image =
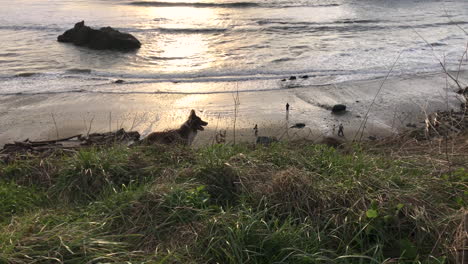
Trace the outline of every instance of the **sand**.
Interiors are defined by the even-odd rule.
[[[195,109],[200,117],[209,122],[207,129],[199,134],[194,145],[201,145],[215,141],[215,135],[221,130],[226,130],[226,138],[228,142],[234,141],[234,119],[236,115],[236,141],[254,141],[253,127],[257,123],[260,136],[274,136],[283,140],[292,140],[306,138],[313,140],[335,134],[339,125],[343,123],[345,139],[350,140],[354,138],[369,109],[369,117],[364,130],[364,137],[382,137],[393,135],[410,126],[424,126],[424,116],[437,110],[458,109],[462,99],[455,93],[456,89],[443,73],[393,77],[385,81],[381,79],[343,83],[331,85],[290,88],[286,86],[279,90],[239,92],[238,115],[234,114],[234,93],[230,92],[210,94],[156,94],[152,93],[128,94],[105,94],[80,92],[74,93],[31,95],[20,94],[0,97],[0,144],[21,140],[43,140],[93,132],[105,132],[122,128],[139,131],[143,136],[151,132],[175,128],[185,121],[191,109]],[[342,115],[333,115],[328,108],[335,104],[346,104],[348,111]],[[307,126],[302,129],[286,129],[299,121]],[[125,90],[132,90],[132,84],[126,84]],[[289,113],[285,109],[286,102],[290,104]],[[382,83],[384,84],[380,93],[375,97]]]

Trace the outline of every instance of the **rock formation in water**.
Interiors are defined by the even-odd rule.
[[[63,42],[72,43],[78,46],[84,46],[92,49],[103,50],[107,49],[127,51],[137,49],[141,47],[140,41],[130,34],[120,32],[110,27],[104,27],[99,30],[86,26],[83,21],[75,24],[74,28],[66,31],[66,32],[58,37],[58,42]]]

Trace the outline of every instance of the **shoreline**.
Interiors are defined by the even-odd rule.
[[[226,142],[233,142],[234,106],[233,93],[209,94],[111,94],[78,93],[74,94],[10,95],[0,97],[0,144],[28,139],[33,140],[47,140],[79,134],[114,131],[120,128],[139,131],[143,137],[151,132],[176,128],[185,121],[191,109],[195,109],[200,116],[209,123],[206,130],[199,133],[193,144],[200,145],[212,142],[217,131],[226,130]],[[354,135],[361,125],[383,79],[362,81],[346,82],[334,85],[288,88],[268,91],[239,93],[240,104],[236,118],[236,141],[254,141],[253,127],[256,123],[259,128],[259,136],[273,136],[283,140],[307,139],[312,140],[333,135],[333,124],[337,129],[340,123],[344,126],[345,140],[352,140]],[[455,88],[450,88],[444,73],[435,73],[422,75],[393,77],[385,81],[381,92],[376,98],[368,116],[364,136],[381,137],[393,135],[409,127],[423,127],[425,115],[440,110],[458,109],[463,99],[455,93]],[[333,115],[328,108],[336,104],[346,104],[347,112],[342,115]],[[306,123],[305,129],[285,129],[296,123]],[[291,105],[288,117],[285,108],[286,102]],[[132,85],[124,85],[123,88],[131,89]]]

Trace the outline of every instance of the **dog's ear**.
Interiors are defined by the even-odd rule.
[[[190,113],[189,119],[190,117],[190,119],[196,117],[195,111],[193,108]]]

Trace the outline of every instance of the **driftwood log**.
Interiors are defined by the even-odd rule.
[[[12,143],[5,144],[3,148],[0,151],[0,159],[4,161],[10,160],[13,156],[31,153],[32,154],[47,154],[52,153],[57,150],[70,151],[74,151],[79,148],[85,146],[105,146],[117,143],[122,144],[130,144],[139,141],[141,135],[136,131],[125,131],[124,128],[113,132],[101,133],[95,133],[84,136],[81,134],[59,139],[42,141],[31,141],[27,139],[24,141],[16,141]]]

